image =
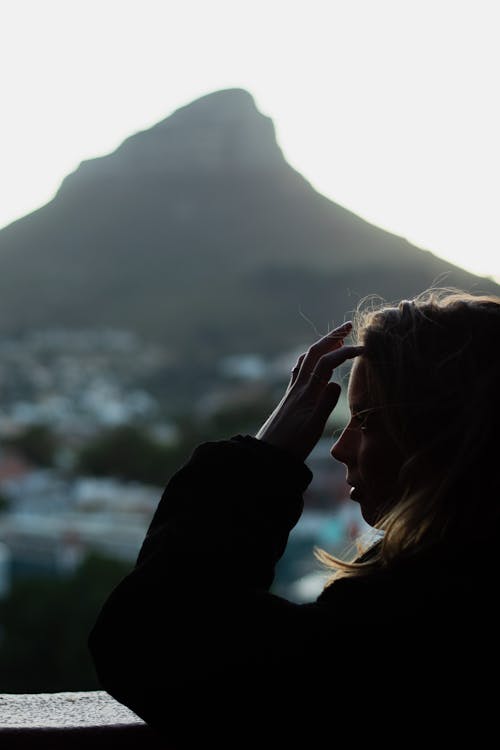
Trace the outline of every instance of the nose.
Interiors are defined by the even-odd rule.
[[[348,425],[343,431],[337,441],[333,445],[330,451],[333,458],[347,465],[348,464],[352,466],[355,462],[357,438],[354,430],[350,429]]]

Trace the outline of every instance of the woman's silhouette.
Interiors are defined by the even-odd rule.
[[[281,402],[255,437],[238,435],[224,441],[203,443],[168,483],[143,544],[135,568],[108,597],[88,642],[102,686],[147,721],[174,747],[313,747],[315,743],[376,742],[404,748],[416,740],[484,741],[496,715],[495,685],[498,678],[498,536],[500,529],[499,474],[499,392],[500,298],[437,289],[396,305],[357,312],[353,327],[346,323],[315,343],[298,361]],[[339,398],[340,386],[329,379],[346,360],[353,360],[348,391],[351,419],[330,453],[345,465],[353,501],[359,502],[364,519],[379,531],[376,541],[350,561],[336,559],[325,550],[317,553],[333,574],[316,602],[298,605],[270,593],[274,571],[303,508],[302,495],[313,476],[305,463]],[[352,333],[356,344],[343,344]]]

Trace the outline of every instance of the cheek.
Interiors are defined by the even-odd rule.
[[[367,436],[364,440],[359,452],[359,472],[363,482],[369,490],[379,495],[384,495],[392,489],[396,481],[399,469],[400,463],[396,458],[393,446],[388,445],[384,440],[373,438]]]

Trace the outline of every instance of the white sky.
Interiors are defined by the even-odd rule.
[[[0,0],[0,227],[50,201],[63,178],[83,160],[113,151],[127,136],[152,125],[201,95],[223,88],[243,87],[253,95],[260,110],[274,120],[279,143],[288,161],[322,193],[370,221],[479,274],[500,279],[500,223],[498,219],[500,168],[500,21],[500,0],[175,0]]]

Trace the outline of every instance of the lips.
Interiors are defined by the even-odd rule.
[[[347,483],[351,488],[349,493],[349,497],[354,500],[359,500],[360,496],[360,490],[358,486],[352,482],[348,480],[347,479]]]

